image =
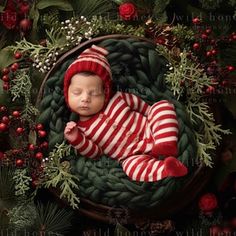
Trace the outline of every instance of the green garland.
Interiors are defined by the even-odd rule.
[[[27,169],[17,169],[14,174],[13,179],[15,182],[15,195],[19,196],[20,195],[26,195],[27,191],[31,190],[30,189],[30,184],[32,180],[32,178],[27,175]]]

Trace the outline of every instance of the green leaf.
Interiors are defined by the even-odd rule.
[[[37,137],[37,135],[35,131],[33,130],[32,129],[29,133],[28,139],[29,141],[29,143],[36,145]]]
[[[37,3],[36,7],[40,10],[44,9],[48,7],[56,7],[61,10],[66,11],[73,11],[73,9],[71,5],[68,1],[62,0],[49,0],[51,1],[46,0],[42,0]]]
[[[2,1],[0,5],[0,13],[3,12],[6,5],[7,0],[3,1]]]
[[[14,58],[14,54],[13,51],[10,50],[6,48],[2,48],[4,49],[0,50],[0,70],[1,70],[5,67],[9,66],[10,65],[15,61],[17,60]]]
[[[117,223],[115,228],[114,235],[115,236],[131,236],[130,230],[129,232],[125,227],[118,223]]]

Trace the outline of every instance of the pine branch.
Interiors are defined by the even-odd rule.
[[[54,188],[58,188],[61,190],[60,197],[61,198],[67,199],[69,203],[72,207],[73,209],[78,208],[78,204],[81,202],[75,192],[79,189],[78,185],[79,179],[74,175],[70,173],[69,162],[65,162],[61,163],[61,159],[64,157],[69,156],[71,151],[71,146],[67,145],[63,142],[62,144],[58,145],[56,145],[55,149],[51,152],[49,154],[49,162],[45,163],[45,174],[46,178],[42,182],[42,186],[48,188],[52,187]]]
[[[32,178],[27,175],[27,170],[25,169],[17,169],[15,172],[15,177],[14,175],[13,179],[15,182],[15,195],[17,196],[22,195],[26,195],[27,191],[31,188],[29,187],[32,180]]]
[[[49,203],[45,205],[41,204],[38,204],[36,210],[36,216],[35,223],[34,227],[35,231],[39,232],[39,235],[45,235],[49,234],[58,235],[65,235],[63,234],[71,227],[71,223],[70,223],[72,216],[72,212],[66,209],[62,209],[58,207],[59,206],[54,203]]]

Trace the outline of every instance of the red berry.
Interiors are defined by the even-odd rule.
[[[217,54],[217,50],[216,49],[212,49],[211,52],[212,55],[216,55]]]
[[[206,93],[210,94],[215,92],[215,88],[213,86],[209,86],[206,90]]]
[[[35,150],[35,146],[33,144],[29,144],[28,149],[32,151]]]
[[[166,40],[163,38],[160,37],[158,38],[154,41],[158,44],[164,45]]]
[[[9,91],[10,86],[8,82],[4,82],[3,85],[3,89],[7,91],[8,89]]]
[[[48,143],[49,142],[45,141],[41,144],[41,147],[47,149],[48,147]]]
[[[236,34],[235,34],[233,35],[232,36],[232,40],[234,40],[235,42],[236,38]]]
[[[19,8],[20,13],[24,15],[28,14],[29,12],[30,7],[28,3],[26,2],[21,2]]]
[[[199,43],[195,43],[194,42],[193,47],[194,50],[198,50],[200,48],[200,44]]]
[[[38,133],[39,137],[41,137],[41,138],[46,136],[47,135],[46,131],[42,130],[39,130]]]
[[[11,69],[14,73],[19,67],[19,64],[16,62],[11,65]]]
[[[208,35],[204,33],[202,34],[201,35],[202,40],[203,39],[207,39],[208,37]]]
[[[214,225],[210,227],[210,236],[219,236],[221,232],[222,232],[220,227],[216,225]]]
[[[16,52],[14,55],[15,60],[16,59],[19,59],[23,56],[22,55],[20,52]]]
[[[35,158],[39,160],[42,160],[43,156],[42,152],[38,152],[35,154]]]
[[[192,19],[192,23],[195,24],[199,24],[201,22],[199,18],[197,17],[196,17]]]
[[[9,73],[10,72],[8,68],[7,69],[6,67],[2,69],[2,74],[5,75]]]
[[[2,118],[2,122],[6,124],[10,123],[8,122],[10,121],[8,116],[3,116]]]
[[[20,127],[19,126],[16,130],[16,131],[18,134],[22,134],[24,132],[24,128]]]
[[[212,56],[212,52],[211,51],[207,51],[206,54],[207,58],[208,57]]]
[[[2,78],[3,81],[8,82],[9,80],[9,79],[8,75],[4,75]]]
[[[12,114],[14,117],[20,117],[20,112],[16,110],[17,111],[13,111]]]
[[[21,159],[16,159],[16,161],[15,162],[17,167],[22,167],[24,163],[25,162]]]
[[[43,124],[40,123],[36,125],[36,129],[39,130],[43,130],[44,129]]]
[[[0,151],[0,160],[3,160],[4,156],[4,153]]]
[[[5,106],[1,106],[0,108],[0,112],[4,112],[8,110],[7,109]]]
[[[234,71],[235,69],[235,67],[230,65],[231,66],[227,66],[227,70],[230,72]]]
[[[6,131],[7,129],[7,125],[4,123],[0,123],[0,132]]]
[[[205,33],[208,34],[209,34],[213,31],[209,28],[207,29],[206,29]]]
[[[28,19],[24,19],[20,21],[19,26],[20,24],[20,29],[24,32],[26,32],[30,30],[32,24],[30,20]]]

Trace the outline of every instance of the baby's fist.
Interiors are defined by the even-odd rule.
[[[67,123],[64,131],[64,136],[69,142],[73,142],[76,141],[78,136],[79,136],[79,132],[76,124],[74,121],[71,121]]]

